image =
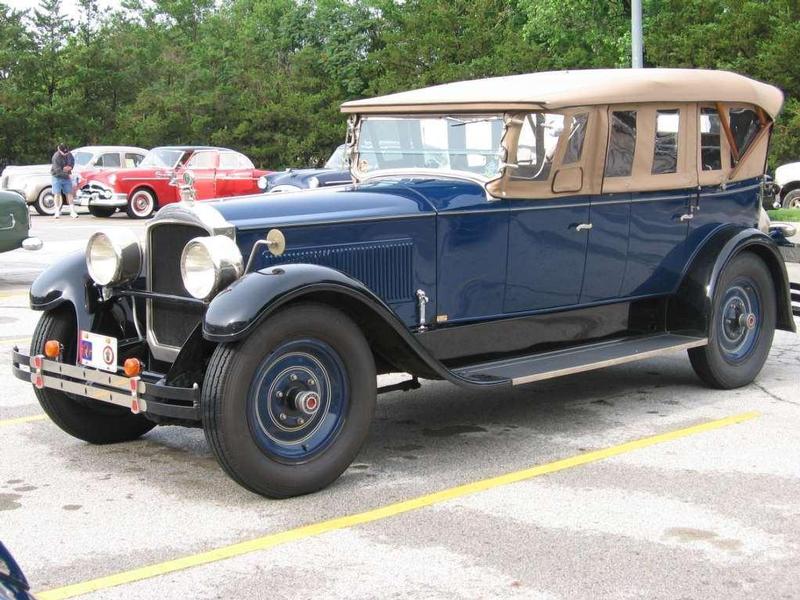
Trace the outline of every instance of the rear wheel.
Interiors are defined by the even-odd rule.
[[[155,211],[157,207],[157,201],[155,196],[151,191],[144,189],[140,189],[133,192],[129,198],[126,208],[126,212],[129,217],[140,219],[149,218]]]
[[[56,425],[72,436],[94,444],[105,444],[136,440],[156,425],[141,415],[135,415],[128,410],[98,401],[81,398],[50,388],[34,389],[38,401],[46,413]],[[69,364],[74,364],[76,352],[76,329],[74,317],[69,309],[60,308],[54,311],[44,313],[40,319],[34,332],[31,344],[31,355],[40,354],[46,341],[52,339],[59,340],[64,347],[63,360]]]
[[[220,464],[231,477],[246,488],[266,496],[280,498],[310,493],[330,484],[349,466],[365,440],[375,407],[376,379],[373,356],[363,334],[345,314],[324,305],[303,304],[287,308],[272,317],[242,343],[217,346],[211,360],[203,389],[203,424],[207,439]]]
[[[753,381],[763,366],[772,344],[776,320],[776,301],[775,286],[765,263],[757,256],[747,251],[733,258],[720,277],[715,293],[709,330],[709,342],[707,346],[688,350],[690,361],[696,373],[708,384],[716,388],[729,389],[744,386]]]
[[[800,189],[796,189],[791,191],[785,195],[782,201],[782,207],[789,209],[800,209]]]
[[[112,216],[116,210],[116,208],[112,207],[90,206],[88,208],[90,214],[96,217],[105,218]]]
[[[47,187],[40,192],[34,204],[34,207],[39,214],[45,216],[50,216],[54,214],[56,209],[56,204],[55,197],[50,187]]]

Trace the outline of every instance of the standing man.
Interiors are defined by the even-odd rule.
[[[56,219],[60,217],[62,202],[62,193],[66,198],[67,202],[70,208],[70,214],[72,218],[77,218],[78,214],[75,210],[73,202],[73,194],[72,171],[74,167],[74,158],[66,144],[62,143],[58,145],[57,150],[53,156],[51,162],[52,190],[56,207],[54,215]]]

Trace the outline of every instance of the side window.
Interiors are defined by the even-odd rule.
[[[193,155],[186,165],[188,169],[211,169],[215,168],[215,156],[213,152],[200,152]]]
[[[566,151],[562,162],[563,166],[578,162],[581,160],[582,153],[586,132],[589,114],[587,113],[573,115]]]
[[[605,177],[626,177],[631,175],[636,145],[637,111],[613,111],[611,117],[611,129],[608,152],[605,169]]]
[[[549,178],[559,140],[564,127],[564,116],[560,114],[540,113],[533,113],[526,116],[520,132],[517,148],[516,163],[518,167],[513,174],[512,179],[523,179],[537,181],[545,181]]]
[[[237,167],[241,169],[251,169],[255,168],[253,163],[249,158],[242,154],[235,154],[237,161]]]
[[[722,169],[721,136],[721,123],[719,114],[716,108],[706,107],[702,107],[700,114],[700,147],[701,167],[703,171],[714,171]]]
[[[229,152],[220,153],[219,166],[220,169],[235,169],[239,168],[236,154]]]
[[[760,120],[756,112],[752,109],[740,108],[731,108],[729,114],[731,134],[738,150],[739,158],[743,156],[752,142],[755,138],[760,128]],[[737,162],[736,157],[732,155],[731,159],[733,165]]]
[[[105,167],[121,167],[120,156],[118,153],[106,153],[101,156],[97,163],[98,166]]]
[[[125,168],[132,168],[136,167],[140,164],[144,157],[143,155],[135,153],[126,153],[124,157]]]
[[[680,124],[680,112],[677,108],[673,110],[657,110],[656,117],[655,140],[653,162],[651,171],[653,175],[676,173],[678,161],[678,140]]]

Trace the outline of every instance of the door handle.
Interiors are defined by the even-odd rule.
[[[691,213],[687,213],[680,216],[680,221],[683,222],[689,221],[693,219],[695,214]]]
[[[591,223],[581,223],[576,226],[575,229],[578,232],[586,230],[591,230],[593,226]]]

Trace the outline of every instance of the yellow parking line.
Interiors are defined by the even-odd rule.
[[[19,338],[8,338],[4,339],[0,338],[0,345],[4,346],[7,345],[21,344],[25,344],[26,346],[30,344],[31,338],[29,337],[21,337]]]
[[[41,600],[61,600],[198,566],[243,555],[330,532],[384,519],[414,510],[506,485],[576,467],[681,438],[743,422],[760,416],[758,412],[747,412],[685,428],[574,456],[546,464],[467,484],[355,514],[312,524],[200,553],[117,573],[111,575],[42,592],[36,595]]]
[[[0,427],[20,424],[32,422],[46,420],[48,415],[42,414],[37,414],[24,417],[5,419],[0,420]]]
[[[28,298],[29,294],[27,291],[19,291],[17,292],[0,292],[0,299],[24,298]]]

